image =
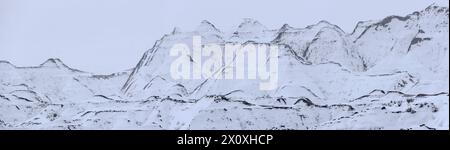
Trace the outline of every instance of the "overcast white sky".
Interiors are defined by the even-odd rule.
[[[380,19],[390,15],[405,15],[424,8],[435,2],[441,5],[448,6],[448,0],[219,0],[66,0],[0,0],[0,60],[7,60],[19,66],[35,66],[50,58],[60,58],[71,67],[95,73],[106,74],[124,70],[134,67],[144,52],[152,46],[154,42],[165,34],[171,32],[174,27],[179,27],[184,31],[192,30],[203,20],[208,20],[224,31],[231,31],[245,18],[255,18],[267,27],[275,29],[281,27],[285,22],[295,27],[304,27],[322,20],[326,20],[339,26],[347,32],[351,32],[358,21],[365,20]]]

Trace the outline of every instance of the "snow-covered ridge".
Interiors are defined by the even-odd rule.
[[[289,51],[293,52],[298,58],[314,64],[333,63],[337,63],[346,68],[356,71],[366,71],[375,66],[376,61],[384,57],[376,55],[374,59],[369,53],[368,57],[364,55],[365,52],[364,47],[358,46],[363,43],[356,43],[353,34],[348,34],[343,31],[337,26],[325,21],[321,21],[317,24],[311,25],[305,28],[293,28],[286,24],[278,30],[269,30],[256,20],[250,19],[245,19],[234,33],[227,37],[220,36],[220,40],[212,40],[218,42],[232,42],[245,43],[249,41],[260,43],[265,43],[278,44],[287,46]],[[157,53],[149,56],[149,52],[157,52],[163,42],[170,43],[174,41],[178,41],[188,43],[190,35],[188,31],[186,34],[179,33],[177,36],[167,35],[162,38],[152,49],[146,53],[141,61],[145,61],[147,66]],[[402,17],[392,16],[378,21],[374,21],[369,25],[365,25],[365,30],[357,39],[363,38],[365,32],[380,25],[385,26],[398,18],[402,21],[408,21],[409,17]],[[419,14],[434,14],[438,17],[446,16],[448,12],[446,7],[431,6],[420,12],[416,12],[410,15]],[[201,26],[205,24],[215,30],[218,30],[210,22],[202,21]],[[390,44],[381,43],[383,47],[379,47],[388,50],[393,49]],[[123,89],[129,89],[129,84],[135,80],[131,77]],[[418,21],[420,23],[418,19],[410,19],[410,21],[419,26]],[[137,65],[134,70],[140,70],[142,66]],[[359,23],[355,29],[361,27],[363,23]],[[167,58],[164,56],[157,56],[157,58]],[[171,39],[181,37],[184,39]],[[366,45],[373,46],[372,44],[364,44]],[[405,37],[413,39],[413,37]],[[387,53],[383,55],[391,55]],[[208,39],[206,36],[204,39]],[[425,40],[430,38],[424,38]],[[329,52],[324,50],[330,50]],[[141,65],[144,63],[138,63]]]
[[[74,69],[70,67],[63,63],[60,59],[56,58],[50,58],[41,64],[37,66],[27,67],[20,67],[16,66],[8,61],[3,61],[5,60],[0,61],[0,65],[2,65],[6,67],[8,66],[12,68],[19,69],[40,69],[47,68],[54,69],[65,70],[77,73],[88,73],[77,69]]]
[[[220,34],[221,32],[220,30],[216,28],[213,24],[206,20],[203,20],[200,25],[199,25],[195,31],[200,32],[214,32],[212,33]]]

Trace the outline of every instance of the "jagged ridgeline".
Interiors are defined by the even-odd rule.
[[[50,59],[35,67],[19,67],[5,61],[0,61],[0,129],[445,129],[449,129],[449,18],[449,8],[432,5],[424,9],[405,16],[390,16],[380,20],[362,21],[358,23],[352,33],[347,33],[338,27],[326,21],[322,21],[304,28],[295,28],[286,24],[278,29],[268,29],[261,23],[252,19],[244,19],[234,32],[228,33],[222,31],[207,21],[202,21],[194,31],[185,32],[177,28],[157,41],[142,57],[134,68],[109,75],[97,75],[71,68],[58,59]],[[169,68],[175,58],[169,55],[170,48],[177,43],[192,44],[193,36],[201,36],[202,44],[254,44],[275,45],[279,47],[278,68],[278,88],[270,91],[259,91],[259,80],[216,80],[212,79],[190,80],[175,80],[171,78]],[[191,56],[186,58],[196,62]]]

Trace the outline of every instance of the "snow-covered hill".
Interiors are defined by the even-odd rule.
[[[279,29],[268,29],[258,21],[246,18],[233,33],[225,33],[207,21],[202,21],[194,31],[184,32],[178,28],[161,38],[142,57],[134,69],[108,75],[96,75],[70,68],[58,59],[50,59],[37,67],[17,67],[6,61],[0,61],[0,129],[445,129],[449,130],[449,28],[449,8],[432,5],[425,9],[406,16],[390,16],[380,20],[364,21],[358,23],[352,33],[346,33],[337,26],[325,21],[302,28],[296,28],[285,24]],[[278,68],[278,88],[271,91],[260,91],[258,80],[220,80],[214,79],[176,80],[170,76],[170,65],[177,58],[169,56],[170,49],[175,44],[183,43],[192,47],[193,36],[201,36],[203,46],[212,43],[222,45],[231,43],[240,44],[274,45],[279,47]],[[192,64],[198,61],[191,56],[185,56]]]

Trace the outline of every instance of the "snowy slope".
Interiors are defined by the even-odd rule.
[[[70,68],[58,59],[50,59],[37,67],[18,67],[6,61],[0,61],[0,129],[275,129],[449,129],[449,42],[449,8],[432,5],[425,9],[406,16],[390,16],[383,19],[359,22],[352,33],[346,33],[337,26],[326,21],[322,21],[304,28],[296,28],[285,24],[279,29],[269,29],[254,19],[245,19],[232,33],[225,33],[207,21],[202,21],[194,31],[184,32],[178,28],[158,40],[142,57],[133,69],[109,75],[97,75]],[[214,79],[174,80],[170,74],[170,65],[176,58],[169,55],[170,49],[175,44],[183,43],[192,48],[193,36],[201,36],[201,43],[205,46],[211,43],[223,45],[231,43],[240,44],[274,45],[279,47],[278,68],[278,88],[270,91],[260,91],[258,80],[220,80]],[[190,55],[181,57],[192,64],[200,61]]]

